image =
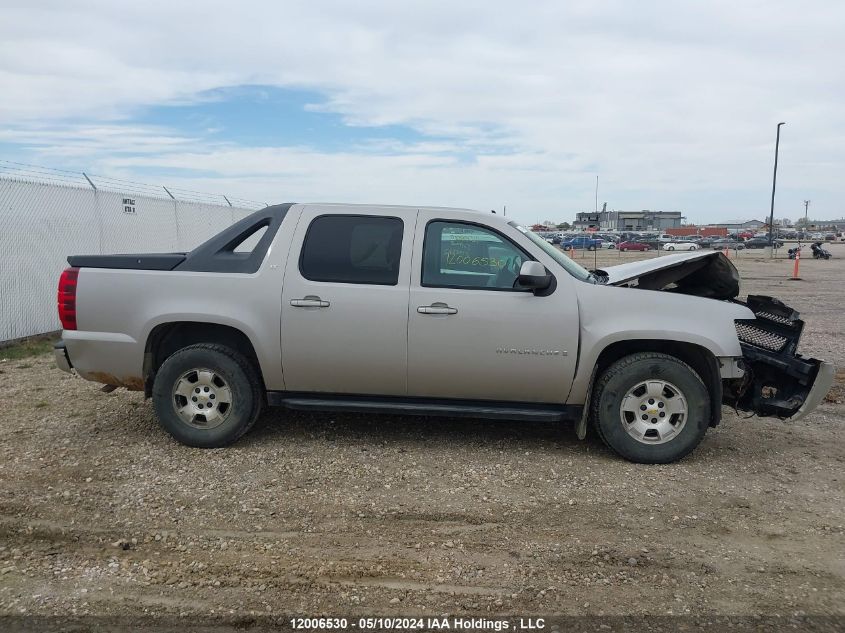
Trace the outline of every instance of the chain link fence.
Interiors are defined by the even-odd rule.
[[[0,161],[0,313],[0,343],[59,330],[56,304],[57,278],[67,265],[66,256],[74,254],[96,254],[188,251],[227,226],[266,205],[260,202],[94,176]]]

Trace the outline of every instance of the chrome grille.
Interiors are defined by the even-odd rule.
[[[791,325],[792,321],[785,317],[773,314],[766,312],[759,312],[755,314],[758,318],[762,318],[785,325]]]
[[[735,324],[738,337],[740,341],[765,349],[772,351],[781,351],[787,343],[787,338],[772,332],[756,327],[744,322],[736,322]]]

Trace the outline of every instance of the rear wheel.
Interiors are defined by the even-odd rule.
[[[244,356],[228,347],[216,344],[196,344],[179,350],[166,359],[156,374],[152,396],[157,417],[163,428],[179,441],[190,446],[205,448],[221,447],[236,441],[251,428],[260,414],[264,399],[260,378],[256,369]]]
[[[624,357],[607,368],[596,383],[592,399],[592,421],[604,442],[618,454],[631,461],[641,463],[669,463],[685,457],[701,442],[709,425],[710,415],[710,402],[707,388],[699,376],[690,366],[673,356],[654,352],[643,352]]]

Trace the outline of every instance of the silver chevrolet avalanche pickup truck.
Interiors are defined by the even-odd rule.
[[[751,296],[740,303],[738,270],[720,252],[700,251],[666,256],[589,271],[538,236],[501,216],[457,209],[321,204],[281,204],[253,213],[187,253],[71,256],[59,283],[58,308],[64,330],[55,350],[58,367],[92,381],[146,392],[163,427],[181,442],[195,447],[220,447],[235,441],[252,427],[266,404],[299,410],[347,411],[574,422],[581,439],[591,424],[604,442],[621,456],[638,463],[667,463],[689,454],[720,420],[722,404],[760,415],[796,420],[813,410],[827,393],[834,373],[830,364],[796,354],[803,326],[797,312],[771,297]]]

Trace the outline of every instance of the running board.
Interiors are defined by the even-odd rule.
[[[268,404],[294,410],[428,416],[460,417],[528,421],[558,422],[564,420],[576,420],[581,416],[582,406],[525,403],[416,398],[400,398],[365,396],[353,396],[346,394],[308,394],[271,391],[267,393]]]

